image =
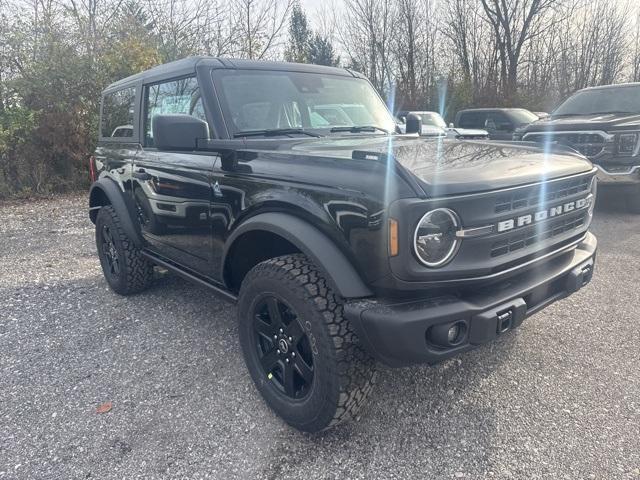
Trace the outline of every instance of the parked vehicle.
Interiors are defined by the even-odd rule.
[[[531,112],[539,118],[537,119],[543,119],[549,117],[549,113],[548,112],[544,112],[534,111],[536,112]]]
[[[467,109],[457,112],[454,122],[456,127],[475,129],[482,128],[489,132],[489,138],[493,140],[512,140],[515,130],[538,120],[537,116],[528,110],[519,108],[478,108],[474,109]]]
[[[640,83],[622,84],[588,88],[576,92],[562,103],[548,118],[530,125],[518,132],[514,139],[520,140],[567,145],[583,154],[597,166],[599,185],[605,188],[612,187],[624,196],[629,211],[640,214]]]
[[[407,115],[412,114],[417,115],[422,120],[422,126],[421,135],[427,137],[443,137],[459,139],[486,139],[490,136],[486,130],[476,129],[468,129],[448,127],[445,121],[438,112],[428,111],[400,111],[396,117],[400,120],[399,127],[401,132],[404,133],[406,129],[406,119]]]
[[[94,181],[89,194],[90,218],[95,223],[97,250],[106,281],[115,292],[125,295],[141,292],[152,284],[154,265],[163,267],[236,304],[239,340],[249,373],[268,405],[289,424],[303,431],[321,431],[356,415],[372,390],[376,361],[392,366],[438,362],[477,347],[519,326],[526,317],[587,285],[593,274],[596,239],[588,230],[593,214],[595,168],[583,157],[564,147],[543,151],[535,147],[451,140],[438,141],[393,133],[394,119],[367,79],[348,70],[321,66],[201,57],[177,61],[116,82],[103,91],[99,142],[90,166]],[[366,122],[345,124],[324,106],[358,110]],[[130,136],[110,137],[118,125],[133,125]],[[408,129],[418,133],[420,120],[410,115]]]

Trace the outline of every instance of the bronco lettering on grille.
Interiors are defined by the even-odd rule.
[[[551,218],[554,218],[572,211],[585,209],[590,207],[593,200],[591,196],[585,198],[569,202],[529,214],[498,222],[497,227],[497,232],[501,233],[525,226]]]

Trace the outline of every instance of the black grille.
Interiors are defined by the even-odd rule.
[[[504,213],[516,210],[530,207],[534,207],[540,204],[564,198],[568,196],[588,191],[590,187],[591,177],[583,177],[570,180],[546,184],[547,185],[533,187],[511,194],[501,196],[496,200],[495,213]]]
[[[597,156],[604,151],[606,140],[600,133],[588,133],[574,132],[570,133],[550,132],[546,133],[527,134],[523,140],[543,143],[547,141],[568,146],[576,150],[582,154],[590,158]]]
[[[491,257],[497,257],[533,245],[539,242],[579,228],[585,225],[588,214],[588,212],[584,212],[577,216],[549,221],[536,227],[531,227],[519,232],[515,232],[506,239],[493,244],[491,250]]]

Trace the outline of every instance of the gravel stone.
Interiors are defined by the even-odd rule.
[[[483,347],[434,367],[381,368],[371,402],[357,421],[317,436],[294,432],[270,412],[259,397],[245,369],[237,341],[234,307],[215,298],[209,291],[162,272],[153,287],[143,294],[124,298],[109,291],[100,271],[85,194],[35,201],[0,204],[0,479],[172,478],[279,479],[457,478],[526,479],[640,479],[640,267],[640,217],[624,213],[619,204],[597,210],[593,228],[600,242],[595,278],[590,286],[528,319],[520,328]],[[112,401],[111,411],[97,414],[98,407]]]

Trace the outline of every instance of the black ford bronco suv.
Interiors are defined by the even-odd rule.
[[[623,194],[628,210],[633,213],[640,213],[640,83],[631,83],[587,88],[575,93],[567,99],[548,117],[530,124],[515,132],[514,140],[531,141],[546,144],[562,144],[575,149],[591,160],[598,169],[598,178],[599,186]]]
[[[592,279],[597,239],[587,231],[593,215],[595,168],[582,156],[561,146],[545,152],[531,145],[421,138],[416,134],[397,134],[393,117],[369,82],[357,73],[343,69],[305,65],[210,58],[191,58],[158,67],[110,85],[103,93],[99,144],[91,163],[90,218],[95,223],[98,254],[108,284],[119,294],[135,294],[150,286],[156,265],[204,286],[237,305],[240,343],[249,373],[269,406],[289,424],[304,431],[319,431],[354,416],[372,390],[376,360],[391,366],[438,362],[467,351],[519,326],[526,317],[575,292]],[[419,120],[409,119],[407,130],[419,133]]]

